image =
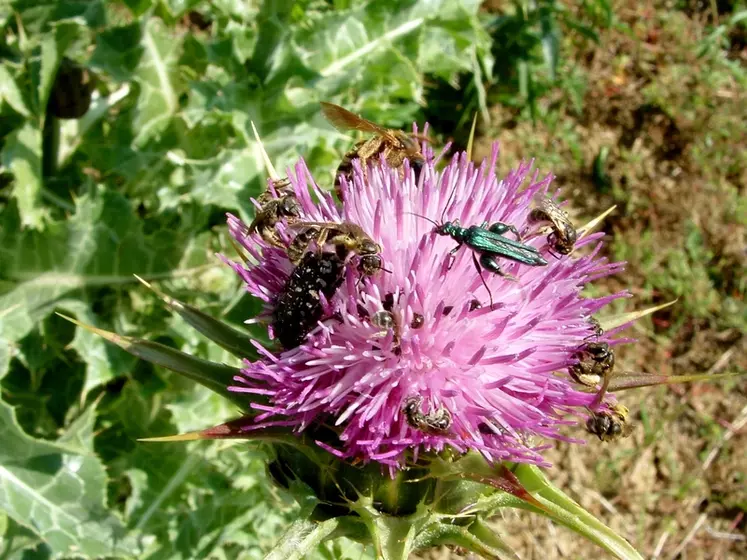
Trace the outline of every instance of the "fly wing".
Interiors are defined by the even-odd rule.
[[[322,111],[325,117],[331,123],[339,130],[356,130],[376,134],[396,143],[397,139],[390,131],[341,107],[337,105],[321,101]]]

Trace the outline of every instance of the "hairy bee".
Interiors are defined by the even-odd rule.
[[[323,308],[320,294],[324,295],[327,300],[331,298],[343,281],[344,269],[344,261],[333,252],[310,252],[305,255],[299,265],[293,270],[275,303],[275,308],[273,312],[272,327],[275,336],[284,349],[294,348],[303,342],[308,334],[323,317]]]
[[[266,242],[277,247],[285,247],[278,236],[275,225],[283,219],[289,224],[295,223],[299,219],[301,208],[294,194],[289,191],[290,183],[287,178],[273,183],[274,193],[268,188],[258,197],[257,202],[261,205],[248,229],[249,233],[257,232]]]
[[[614,352],[606,342],[593,342],[585,345],[574,355],[579,361],[568,369],[570,375],[577,382],[587,386],[594,387],[610,376],[614,367],[615,359]]]
[[[322,250],[327,243],[333,245],[339,257],[344,260],[350,251],[359,257],[358,269],[362,274],[370,276],[383,269],[383,263],[380,254],[382,249],[359,225],[348,222],[339,223],[323,222],[299,222],[292,225],[291,228],[301,230],[288,248],[288,255],[291,262],[296,263],[308,252],[308,248],[312,241],[316,243],[318,249]]]
[[[384,157],[389,166],[402,170],[405,158],[409,159],[410,165],[418,179],[425,161],[417,141],[420,137],[394,129],[388,129],[363,118],[339,106],[330,103],[322,102],[322,111],[326,118],[339,130],[357,130],[374,134],[372,138],[357,142],[351,150],[346,154],[337,170],[335,180],[335,190],[338,197],[342,202],[341,177],[345,177],[348,181],[352,181],[352,160],[359,158],[364,174],[369,162],[378,162],[380,154]]]
[[[548,244],[558,253],[562,255],[568,255],[573,249],[578,237],[576,230],[570,221],[566,212],[561,209],[553,200],[545,197],[539,202],[539,206],[531,211],[529,217],[529,222],[551,222],[551,230],[547,238]]]
[[[404,400],[403,411],[406,419],[409,425],[421,431],[428,433],[447,433],[452,424],[452,414],[442,405],[437,409],[425,414],[421,410],[421,406],[424,398],[420,396],[410,396]]]
[[[602,441],[613,441],[622,438],[627,437],[632,433],[633,427],[628,421],[629,411],[624,405],[618,403],[609,410],[604,410],[600,412],[592,412],[590,417],[585,424],[588,432],[596,436]]]

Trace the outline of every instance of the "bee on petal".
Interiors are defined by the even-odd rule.
[[[633,427],[628,421],[629,411],[624,405],[618,403],[609,410],[604,410],[600,412],[592,412],[590,417],[585,424],[588,432],[595,435],[602,441],[613,441],[627,437],[632,433]]]
[[[361,117],[339,106],[330,103],[322,102],[322,111],[326,118],[339,130],[357,130],[374,134],[371,138],[357,142],[351,150],[345,154],[335,176],[335,191],[340,201],[344,200],[341,188],[341,177],[345,177],[350,183],[353,172],[352,161],[356,158],[360,160],[362,170],[365,176],[369,162],[379,163],[379,156],[383,156],[387,164],[391,167],[402,171],[405,159],[408,159],[418,181],[425,159],[420,150],[418,139],[428,139],[394,129],[388,129]]]
[[[540,201],[537,207],[532,210],[529,215],[529,223],[547,222],[551,222],[550,231],[547,237],[548,244],[553,250],[562,255],[569,255],[573,249],[578,237],[577,232],[573,225],[570,221],[566,212],[561,209],[552,199],[544,197]]]
[[[288,248],[288,255],[291,262],[295,264],[306,254],[311,243],[315,242],[320,252],[327,243],[333,245],[339,257],[344,260],[349,253],[353,253],[359,257],[358,269],[363,275],[371,276],[380,270],[384,270],[381,255],[382,248],[358,225],[350,222],[337,223],[327,222],[299,222],[291,225],[292,230],[300,230]]]
[[[283,219],[289,224],[295,223],[299,219],[301,208],[294,194],[289,190],[290,182],[285,178],[273,184],[275,195],[268,189],[259,196],[257,201],[261,206],[248,228],[249,233],[256,232],[268,243],[277,247],[285,248],[274,227]]]

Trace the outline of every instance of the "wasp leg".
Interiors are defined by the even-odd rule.
[[[501,235],[509,231],[513,233],[516,236],[517,240],[521,240],[521,237],[516,227],[512,225],[499,222],[495,222],[489,226],[488,230],[493,233]]]
[[[477,270],[481,280],[489,295],[491,311],[493,308],[493,300],[492,293],[487,284],[483,276],[482,272],[482,268],[479,264],[487,257],[490,255],[482,255],[479,263],[475,253],[473,251],[472,256],[473,262]],[[497,263],[495,266],[497,267]]]

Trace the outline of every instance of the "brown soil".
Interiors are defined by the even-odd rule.
[[[566,64],[572,69],[579,65],[588,77],[582,115],[566,110],[562,126],[520,121],[510,110],[498,105],[492,109],[493,127],[476,143],[476,159],[486,155],[494,138],[501,141],[503,169],[522,159],[537,156],[539,169],[552,169],[581,224],[615,203],[619,206],[603,227],[610,235],[610,256],[624,257],[629,263],[625,276],[610,279],[599,288],[609,293],[628,288],[635,297],[625,302],[627,312],[679,298],[678,304],[645,320],[628,334],[640,341],[619,351],[616,368],[677,374],[747,371],[747,338],[744,332],[744,279],[747,275],[744,218],[736,215],[747,184],[747,103],[737,84],[721,73],[709,75],[695,47],[706,37],[712,2],[677,11],[670,4],[647,2],[640,4],[617,1],[615,13],[628,32],[618,27],[602,32],[600,45],[581,43],[569,47]],[[637,429],[630,438],[609,444],[589,439],[587,446],[558,444],[547,456],[556,466],[547,473],[553,482],[626,538],[647,558],[728,559],[747,558],[747,452],[747,382],[742,379],[646,389],[619,394],[636,419]],[[523,559],[603,558],[605,553],[572,532],[529,514],[509,512],[495,525]],[[684,256],[692,258],[705,272],[668,284],[667,274]],[[607,185],[600,187],[592,172],[594,161],[604,146],[610,151],[606,163]],[[737,41],[728,54],[733,61],[747,61],[747,49]],[[694,254],[687,243],[696,230],[708,252]],[[465,557],[447,549],[430,553],[427,558]],[[565,107],[563,93],[549,102]],[[572,150],[569,138],[579,140]]]

